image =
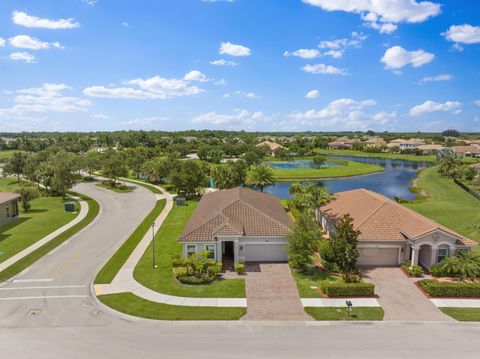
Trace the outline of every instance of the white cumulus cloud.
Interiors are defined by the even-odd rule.
[[[309,99],[313,99],[319,97],[319,93],[320,94],[318,90],[312,90],[308,92],[305,96],[305,97]]]
[[[260,111],[253,112],[246,110],[240,109],[236,109],[230,114],[220,114],[215,111],[209,112],[195,117],[191,120],[191,124],[202,125],[209,127],[236,128],[252,128],[260,121],[266,120],[265,115]]]
[[[234,44],[230,42],[222,42],[219,49],[219,54],[223,54],[238,57],[250,56],[251,52],[250,48],[247,47],[242,45],[236,44]]]
[[[448,81],[453,79],[453,76],[449,74],[438,74],[440,75],[424,77],[421,81],[422,82],[433,82],[444,81]]]
[[[192,81],[205,82],[209,81],[208,77],[204,74],[201,72],[197,70],[193,70],[184,75],[184,80],[187,81]]]
[[[6,40],[1,37],[0,38],[0,47],[4,47],[6,43]]]
[[[321,55],[320,51],[316,49],[300,49],[292,52],[288,51],[284,51],[284,56],[292,56],[299,57],[305,59],[312,59],[320,57]]]
[[[303,71],[307,73],[320,74],[341,75],[346,75],[347,73],[348,72],[344,69],[335,67],[330,65],[322,64],[316,64],[312,65],[308,64],[302,68]]]
[[[25,35],[18,35],[9,39],[9,44],[17,48],[21,48],[33,50],[37,50],[53,48],[63,48],[58,42],[51,43],[47,42],[43,42],[36,38]]]
[[[30,15],[24,12],[18,11],[14,11],[12,15],[12,20],[15,24],[31,28],[59,29],[67,29],[77,28],[81,25],[72,18],[66,19],[59,19],[53,20]]]
[[[211,65],[222,66],[237,66],[238,64],[238,63],[233,61],[222,59],[219,59],[211,61],[210,62]]]
[[[462,103],[457,101],[448,101],[444,103],[439,103],[434,101],[428,100],[423,103],[423,104],[412,107],[408,113],[412,116],[419,116],[427,113],[438,112],[451,112],[457,114],[461,112]]]
[[[26,52],[14,52],[9,55],[9,58],[14,61],[23,61],[26,63],[34,63],[35,61],[35,56]]]
[[[396,30],[398,23],[417,23],[426,21],[429,18],[440,14],[441,10],[441,5],[430,1],[404,0],[303,0],[304,3],[319,7],[326,11],[341,11],[359,14],[364,21],[366,25],[378,30],[383,33],[389,33]]]
[[[421,49],[412,51],[408,51],[403,48],[399,46],[394,46],[386,50],[386,51],[381,60],[385,65],[385,68],[391,70],[396,70],[400,69],[409,64],[415,67],[419,67],[431,62],[434,58],[436,56]]]
[[[452,25],[447,31],[441,34],[448,40],[458,43],[467,44],[473,44],[480,43],[480,26],[474,26],[467,24],[461,25]]]

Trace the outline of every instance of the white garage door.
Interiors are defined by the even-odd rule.
[[[398,265],[398,258],[399,248],[358,248],[360,254],[357,261],[357,265],[385,266],[389,266]]]
[[[269,243],[267,244],[244,244],[243,253],[246,261],[262,261],[283,262],[287,261],[286,244],[279,244]]]

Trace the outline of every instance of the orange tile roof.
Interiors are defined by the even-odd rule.
[[[334,221],[337,220],[346,214],[350,214],[353,219],[353,224],[355,228],[361,231],[359,240],[404,240],[408,238],[414,239],[429,233],[435,230],[441,230],[448,233],[453,236],[458,238],[457,242],[461,245],[472,246],[477,243],[435,222],[386,197],[374,192],[364,189],[358,189],[349,191],[337,193],[330,202],[320,207],[320,210]]]

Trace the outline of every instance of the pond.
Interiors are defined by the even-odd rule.
[[[277,169],[292,169],[311,168],[315,167],[313,161],[311,160],[296,160],[292,161],[266,162],[266,164],[272,168]],[[332,167],[337,166],[340,164],[333,161],[327,161],[320,166],[325,167]]]
[[[315,182],[326,185],[332,193],[340,192],[354,189],[363,188],[377,192],[390,198],[399,197],[409,201],[413,199],[417,196],[409,190],[412,180],[416,178],[418,170],[432,165],[431,163],[389,159],[381,158],[359,157],[347,156],[331,156],[339,159],[364,163],[372,164],[384,167],[384,172],[369,175],[319,181]],[[288,191],[292,182],[279,182],[271,186],[265,188],[265,192],[272,194],[281,198],[292,198]]]

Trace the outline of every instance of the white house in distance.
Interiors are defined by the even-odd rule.
[[[396,139],[389,142],[387,146],[388,147],[390,148],[399,147],[400,150],[413,149],[417,148],[423,145],[425,145],[425,142],[421,139],[417,139],[413,138],[408,140],[402,139]]]
[[[276,197],[246,188],[235,188],[205,194],[202,198],[180,237],[179,241],[183,246],[183,254],[184,258],[207,250],[209,259],[222,262],[227,266],[241,262],[252,261],[287,261],[287,253],[286,249],[287,241],[286,236],[292,225],[292,221]]]
[[[392,200],[374,192],[364,189],[357,189],[349,191],[337,193],[330,202],[320,207],[319,220],[323,229],[328,235],[335,231],[335,222],[348,213],[353,219],[354,228],[361,231],[358,244],[359,256],[357,264],[361,266],[396,266],[409,260],[415,265],[419,264],[427,268],[433,264],[439,263],[443,258],[455,255],[459,250],[467,250],[477,243],[423,216]]]

